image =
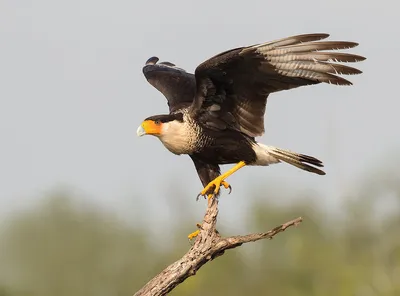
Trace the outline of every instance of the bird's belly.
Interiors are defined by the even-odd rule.
[[[196,153],[197,157],[201,159],[206,162],[220,164],[229,164],[236,163],[242,161],[249,163],[254,161],[256,156],[253,149],[248,141],[235,141],[228,139],[230,140],[221,141],[205,146],[199,151]]]

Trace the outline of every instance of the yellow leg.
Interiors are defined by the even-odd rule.
[[[196,237],[197,237],[200,232],[200,230],[202,226],[198,223],[196,224],[197,228],[199,229],[193,232],[188,235],[188,239],[191,240]]]
[[[191,240],[196,237],[197,237],[200,232],[200,230],[197,230],[193,232],[188,235],[188,239]]]
[[[210,195],[212,196],[216,196],[219,192],[221,184],[222,185],[226,188],[230,188],[230,185],[226,182],[223,180],[225,179],[234,173],[238,170],[246,165],[245,161],[241,161],[238,163],[232,168],[223,174],[219,176],[212,181],[202,190],[198,196],[205,196],[205,194],[213,187],[211,186],[215,186],[214,193]]]

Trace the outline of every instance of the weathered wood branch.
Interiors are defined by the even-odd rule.
[[[143,287],[133,296],[154,296],[165,295],[189,277],[194,275],[203,265],[217,257],[223,255],[226,250],[235,248],[245,243],[252,242],[267,238],[270,239],[280,232],[291,226],[296,226],[302,221],[301,217],[285,223],[265,233],[252,234],[241,236],[234,236],[225,238],[221,237],[216,229],[216,225],[218,212],[218,198],[212,198],[208,200],[208,206],[202,224],[199,226],[200,232],[193,245],[183,257],[170,265],[152,279]]]

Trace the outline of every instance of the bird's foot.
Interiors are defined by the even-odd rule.
[[[188,235],[188,239],[191,240],[198,236],[200,232],[200,230],[197,230],[193,232]]]
[[[221,185],[225,187],[227,189],[229,189],[229,194],[231,193],[232,189],[231,185],[227,182],[225,180],[224,181],[222,176],[219,176],[209,183],[198,195],[196,199],[197,201],[200,196],[205,196],[207,193],[209,199],[218,195],[219,193],[220,187]],[[211,189],[214,187],[214,190]],[[208,193],[211,192],[213,193]]]
[[[222,185],[226,188],[224,189],[229,189],[228,195],[229,194],[230,194],[232,190],[232,188],[230,184],[224,180],[222,180],[221,185]]]
[[[193,232],[188,235],[188,239],[191,240],[195,238],[199,235],[200,231],[201,227],[202,229],[201,225],[197,223],[196,225],[198,229],[199,230],[197,230]]]

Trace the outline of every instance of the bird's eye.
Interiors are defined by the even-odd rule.
[[[155,123],[157,125],[159,125],[161,122],[158,120],[156,120]]]

